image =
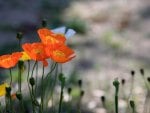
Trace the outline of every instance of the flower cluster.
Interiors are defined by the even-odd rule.
[[[22,51],[18,52],[13,52],[15,53],[0,56],[0,67],[3,68],[10,69],[15,66],[16,66],[19,61],[23,61],[21,62],[33,60],[37,62],[39,61],[42,62],[44,67],[49,65],[48,64],[47,59],[51,59],[53,61],[57,63],[65,63],[69,61],[75,57],[75,53],[74,50],[73,50],[66,45],[66,39],[68,35],[64,32],[63,33],[61,29],[60,32],[56,29],[55,30],[51,30],[47,28],[41,28],[37,30],[37,32],[41,41],[40,42],[28,43],[22,44]],[[2,89],[0,93],[0,96],[2,96],[6,94],[5,89],[8,85],[4,84],[0,85],[0,89]],[[73,30],[72,35],[76,33]]]
[[[21,52],[13,52],[15,53],[0,56],[0,67],[5,68],[10,68],[15,66],[19,60],[25,61],[28,60],[42,61],[44,65],[45,66],[49,65],[48,64],[46,60],[50,58],[52,60],[58,63],[64,63],[69,61],[73,58],[75,57],[75,52],[65,44],[66,40],[65,34],[61,34],[53,32],[53,31],[46,28],[40,28],[42,29],[38,29],[38,32],[37,30],[40,40],[41,38],[41,42],[27,43],[26,43],[22,45],[23,51]]]

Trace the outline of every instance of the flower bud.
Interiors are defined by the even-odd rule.
[[[72,91],[72,88],[70,86],[68,89],[68,94],[70,95]]]
[[[147,77],[147,80],[150,84],[150,77]]]
[[[22,70],[23,70],[24,66],[24,62],[23,61],[19,61],[18,64],[19,69]]]
[[[18,93],[17,91],[16,96],[18,100],[22,100],[22,95],[19,91]]]
[[[132,100],[130,100],[130,104],[131,108],[133,108],[134,110],[135,106],[134,101]]]
[[[47,21],[48,20],[44,19],[42,21],[42,27],[47,27]]]
[[[103,104],[105,101],[105,96],[101,96],[101,100]]]
[[[140,71],[141,75],[144,76],[144,69],[141,68]]]
[[[32,76],[29,80],[31,86],[34,86],[35,84],[35,80]]]
[[[82,80],[78,80],[78,83],[79,87],[82,87]]]
[[[119,79],[115,79],[113,82],[113,84],[115,87],[119,87],[119,83],[120,84],[118,80]]]
[[[83,97],[85,92],[83,90],[80,92],[80,96]]]
[[[23,35],[22,32],[18,32],[16,38],[19,40],[21,40]]]
[[[6,97],[10,97],[11,93],[11,87],[6,87]]]
[[[135,74],[135,71],[133,70],[131,70],[131,72],[132,78]]]
[[[126,81],[124,80],[126,79],[122,79],[121,81],[122,85],[124,85]]]

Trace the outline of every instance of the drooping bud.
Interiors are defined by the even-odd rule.
[[[134,77],[135,73],[135,71],[133,70],[131,70],[131,76]]]
[[[29,80],[31,86],[34,86],[35,84],[35,80],[32,76]]]
[[[130,105],[132,109],[135,109],[135,104],[133,100],[130,100]]]
[[[101,100],[103,104],[105,101],[105,96],[101,96]]]
[[[150,77],[147,77],[147,80],[150,84]]]
[[[17,91],[16,96],[18,100],[22,100],[22,95],[19,91],[18,93]]]
[[[24,66],[24,62],[20,60],[18,63],[18,66],[20,70],[23,70]]]
[[[47,21],[48,20],[44,19],[42,21],[42,27],[47,27]]]
[[[11,93],[11,87],[6,87],[6,97],[10,97]]]
[[[116,78],[113,82],[114,87],[115,85],[116,90],[116,94],[118,94],[119,88],[119,84],[120,84],[118,80],[118,78]]]
[[[85,92],[84,90],[81,90],[80,95],[82,98],[84,96]]]
[[[23,36],[22,32],[18,32],[16,38],[19,40],[21,40]]]
[[[68,94],[70,95],[72,91],[72,88],[70,86],[68,89]]]
[[[141,68],[140,71],[141,75],[144,76],[144,69]]]
[[[78,80],[78,84],[81,89],[82,85],[82,80],[80,80],[82,79]]]
[[[122,79],[121,81],[122,85],[124,85],[126,81],[124,80],[126,79]]]

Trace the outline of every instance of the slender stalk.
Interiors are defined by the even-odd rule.
[[[33,66],[32,72],[31,73],[31,77],[33,77],[33,73],[37,63],[37,62],[36,60]]]
[[[18,90],[21,94],[21,75],[22,77],[21,73],[21,69],[19,67],[18,72]]]
[[[54,63],[51,68],[50,72],[48,73],[47,74],[45,78],[46,80],[48,78],[48,74],[49,75],[53,72],[57,65],[57,63]],[[54,66],[53,67],[53,65],[54,65]]]
[[[118,113],[118,98],[119,86],[119,81],[116,79],[113,83],[113,84],[115,87],[115,112]]]
[[[2,107],[0,102],[0,113],[4,113],[2,111]]]
[[[34,90],[35,94],[36,94],[38,86],[37,81],[38,83],[38,61],[37,63],[36,68],[36,72],[35,85],[35,92]]]
[[[43,109],[44,105],[43,107],[44,103],[44,94],[43,90],[44,86],[43,82],[44,80],[44,65],[42,69],[42,73],[41,86],[41,109],[42,113],[43,113]]]
[[[59,106],[58,113],[61,113],[62,104],[63,96],[63,87],[61,87],[61,92],[60,97]]]
[[[33,101],[34,101],[33,97],[34,98],[32,94],[33,86],[31,89],[29,80],[30,76],[30,61],[28,61],[28,68],[27,81],[30,95],[32,103],[32,112],[35,113],[35,107]]]
[[[12,73],[11,68],[9,69],[10,75],[10,86],[12,86]]]
[[[53,104],[53,94],[56,83],[58,75],[58,64],[56,62],[56,65],[55,76],[54,80],[51,92],[51,96],[50,97],[52,100],[52,112],[55,112],[55,110],[53,106],[54,102]],[[48,98],[48,100],[49,100],[49,99]]]

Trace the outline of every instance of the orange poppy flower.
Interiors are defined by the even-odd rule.
[[[36,61],[44,61],[47,57],[46,52],[45,54],[45,49],[43,48],[45,48],[44,44],[40,43],[31,43],[33,44],[29,43],[26,43],[22,45],[23,50],[28,54],[30,58]]]
[[[0,56],[0,67],[5,68],[10,68],[15,66],[20,58],[21,58],[22,54],[21,52],[14,52],[14,53]]]
[[[70,48],[64,45],[62,46],[57,49],[51,49],[50,45],[49,47],[48,45],[45,50],[46,50],[47,55],[53,60],[56,62],[60,63],[64,63],[69,61],[73,58],[75,57],[75,52]]]
[[[56,48],[60,46],[65,43],[66,39],[64,35],[62,34],[58,34],[54,33],[48,29],[46,28],[42,28],[37,31],[40,38],[43,44],[49,45],[54,48]]]

